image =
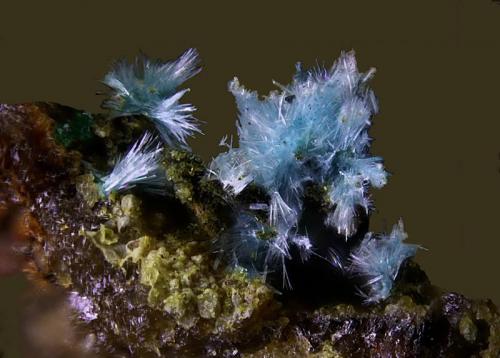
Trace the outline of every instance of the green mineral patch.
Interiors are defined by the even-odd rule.
[[[477,332],[477,328],[469,315],[466,315],[460,320],[459,325],[459,329],[461,334],[466,340],[470,342],[474,342],[476,340]]]
[[[69,120],[65,121],[57,122],[54,132],[54,136],[57,142],[61,144],[65,147],[69,147],[77,142],[83,142],[92,138],[93,136],[92,126],[93,120],[92,116],[86,112],[76,112],[73,118]]]
[[[168,238],[165,242],[159,243],[159,247],[148,252],[140,261],[140,282],[144,285],[149,287],[148,303],[153,306],[161,308],[173,316],[180,326],[187,329],[191,328],[201,320],[210,321],[202,323],[209,324],[212,333],[232,331],[245,322],[251,320],[254,313],[264,309],[265,305],[272,304],[273,296],[272,290],[266,286],[261,279],[250,279],[244,271],[226,272],[220,272],[212,269],[211,260],[208,254],[201,248],[199,243],[192,242],[183,245],[179,244],[180,240],[173,238]]]
[[[417,317],[423,317],[427,314],[428,310],[428,306],[422,305],[418,305],[413,301],[411,297],[407,296],[402,296],[394,300],[394,303],[388,303],[385,307],[384,314],[396,314],[402,311],[408,312],[413,314]]]
[[[266,358],[270,357],[275,358],[298,357],[311,358],[342,358],[343,356],[333,348],[331,343],[327,341],[322,345],[320,349],[315,352],[313,352],[312,346],[308,339],[297,329],[291,332],[288,336],[286,340],[279,340],[273,341],[257,351],[250,353],[245,353],[241,356],[244,358]]]
[[[483,301],[475,302],[473,308],[475,322],[482,323],[489,322],[488,343],[488,347],[481,352],[482,357],[491,358],[500,356],[500,317],[498,314],[498,310],[488,299]],[[462,319],[458,325],[462,335],[468,331],[469,331],[470,327],[467,322],[462,322]]]
[[[214,256],[207,241],[192,240],[171,234],[156,237],[146,234],[142,229],[145,225],[140,201],[131,193],[117,198],[103,209],[102,216],[107,221],[100,225],[98,230],[85,233],[100,250],[108,263],[122,270],[136,272],[138,282],[148,289],[147,302],[150,307],[160,310],[171,316],[175,325],[186,330],[197,329],[204,335],[224,334],[230,332],[235,332],[242,327],[251,327],[257,331],[267,322],[262,317],[272,315],[279,306],[274,297],[274,291],[265,284],[261,277],[250,278],[243,269],[226,270],[221,267],[216,268]]]
[[[188,152],[177,150],[168,151],[163,165],[166,171],[167,176],[175,185],[175,192],[180,201],[187,204],[193,200],[193,182],[196,182],[204,173],[204,168],[200,160],[194,155]]]
[[[122,232],[126,228],[131,226],[131,224],[140,224],[140,218],[141,214],[140,210],[141,202],[136,196],[131,194],[127,194],[116,200],[115,204],[112,209],[113,219],[115,223],[118,232]]]
[[[196,218],[200,228],[208,235],[214,236],[227,225],[227,213],[228,207],[226,199],[226,194],[219,183],[215,181],[207,179],[207,171],[200,158],[190,152],[179,150],[170,150],[165,153],[162,165],[168,179],[173,185],[175,195],[178,200],[191,210]]]
[[[130,241],[125,245],[126,250],[126,254],[122,261],[124,262],[130,259],[133,263],[137,263],[151,250],[156,246],[156,240],[149,236],[143,236],[138,239]]]
[[[93,207],[99,200],[101,196],[98,185],[95,182],[95,178],[93,174],[89,173],[78,176],[75,179],[75,183],[77,191],[89,207]]]
[[[103,224],[101,224],[99,230],[95,232],[89,232],[88,234],[91,238],[95,239],[98,244],[102,245],[106,245],[108,246],[114,244],[118,242],[118,237],[114,231],[111,228],[107,227]]]

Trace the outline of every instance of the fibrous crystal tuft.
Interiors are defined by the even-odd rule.
[[[240,193],[251,183],[264,188],[270,197],[268,223],[277,233],[270,246],[283,256],[287,256],[289,246],[301,243],[299,250],[306,256],[314,247],[303,234],[299,234],[298,224],[303,210],[303,198],[305,187],[310,183],[326,188],[330,209],[325,222],[347,238],[354,234],[357,228],[355,217],[359,207],[369,212],[371,205],[368,190],[371,186],[379,188],[385,185],[387,176],[380,157],[371,156],[368,132],[372,115],[378,111],[374,93],[366,86],[374,71],[359,73],[353,51],[342,54],[336,63],[329,69],[319,68],[304,70],[298,64],[296,74],[291,84],[287,86],[277,84],[280,90],[272,92],[262,100],[256,92],[245,89],[236,78],[228,86],[235,97],[239,112],[238,125],[239,147],[229,145],[229,150],[215,158],[211,165],[211,171],[222,184],[236,195]]]
[[[190,136],[200,131],[198,123],[192,115],[195,110],[193,105],[180,103],[181,98],[189,91],[188,89],[178,90],[179,85],[195,75],[200,71],[197,50],[189,49],[176,60],[168,62],[152,61],[144,56],[137,58],[134,64],[123,61],[116,63],[114,67],[105,77],[103,81],[111,90],[110,97],[103,103],[104,107],[110,109],[115,117],[120,116],[141,115],[147,117],[153,122],[167,145],[188,148],[186,140]]]

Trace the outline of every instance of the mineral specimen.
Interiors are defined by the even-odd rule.
[[[25,257],[25,269],[36,282],[48,282],[64,290],[67,303],[76,314],[70,318],[81,336],[80,349],[91,356],[182,357],[216,356],[227,357],[472,357],[498,357],[500,353],[500,314],[491,301],[476,301],[434,287],[412,258],[419,246],[405,243],[406,234],[400,221],[389,234],[373,234],[368,231],[369,186],[383,187],[387,176],[379,157],[370,156],[367,130],[377,102],[366,84],[373,72],[358,73],[353,53],[343,54],[331,69],[299,70],[292,84],[262,99],[241,87],[236,80],[229,85],[239,104],[239,146],[230,148],[207,166],[188,148],[186,138],[200,129],[191,116],[194,107],[178,103],[184,91],[176,92],[179,85],[198,72],[196,51],[190,50],[175,61],[164,63],[144,59],[133,66],[120,63],[104,78],[112,93],[103,105],[112,112],[94,115],[52,103],[0,105],[0,225],[2,245],[11,244]]]

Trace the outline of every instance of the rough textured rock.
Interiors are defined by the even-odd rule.
[[[89,352],[103,356],[185,356],[268,357],[302,356],[319,357],[498,357],[500,353],[500,315],[491,301],[474,301],[456,293],[444,292],[431,285],[423,271],[412,261],[407,262],[400,272],[392,296],[383,303],[367,306],[343,292],[342,284],[320,300],[309,300],[302,295],[290,293],[281,296],[259,278],[227,270],[213,251],[212,240],[225,229],[230,219],[231,203],[218,183],[206,179],[204,164],[191,153],[175,150],[164,152],[163,168],[174,189],[174,195],[159,198],[137,190],[103,199],[94,182],[93,173],[106,170],[117,154],[123,152],[129,143],[141,133],[140,120],[129,121],[125,118],[105,122],[101,117],[54,104],[0,105],[0,226],[2,246],[10,247],[13,243],[24,256],[26,270],[39,282],[49,282],[64,289],[75,312],[74,322],[81,330]]]

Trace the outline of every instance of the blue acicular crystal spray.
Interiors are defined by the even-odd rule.
[[[304,197],[306,188],[312,184],[323,189],[329,209],[323,224],[334,228],[347,241],[358,231],[356,218],[360,208],[368,214],[372,207],[369,194],[369,187],[380,188],[386,184],[388,175],[383,166],[381,158],[370,155],[370,138],[368,134],[372,115],[377,112],[377,101],[367,83],[374,73],[373,69],[365,73],[359,73],[353,52],[343,53],[330,69],[318,68],[303,70],[299,63],[293,82],[287,86],[277,84],[280,90],[272,92],[262,100],[257,93],[246,90],[236,78],[228,85],[235,98],[240,113],[237,123],[239,147],[228,146],[228,151],[216,157],[210,166],[211,174],[236,196],[251,184],[263,188],[268,196],[268,202],[260,205],[267,210],[267,221],[256,219],[251,210],[242,209],[232,231],[224,236],[223,243],[235,262],[265,271],[274,271],[280,266],[285,286],[288,282],[285,260],[291,260],[291,248],[298,252],[301,260],[306,262],[310,256],[323,255],[324,260],[332,258],[315,250],[315,239],[309,236],[307,224],[303,228],[299,223],[304,213]],[[406,258],[415,254],[415,247],[403,243],[404,233],[401,225],[388,237],[362,240],[355,252],[341,260],[335,254],[337,266],[351,266],[345,270],[367,277],[370,287],[366,292],[368,301],[375,301],[387,297],[400,264]],[[331,246],[336,247],[337,234],[332,240]]]

